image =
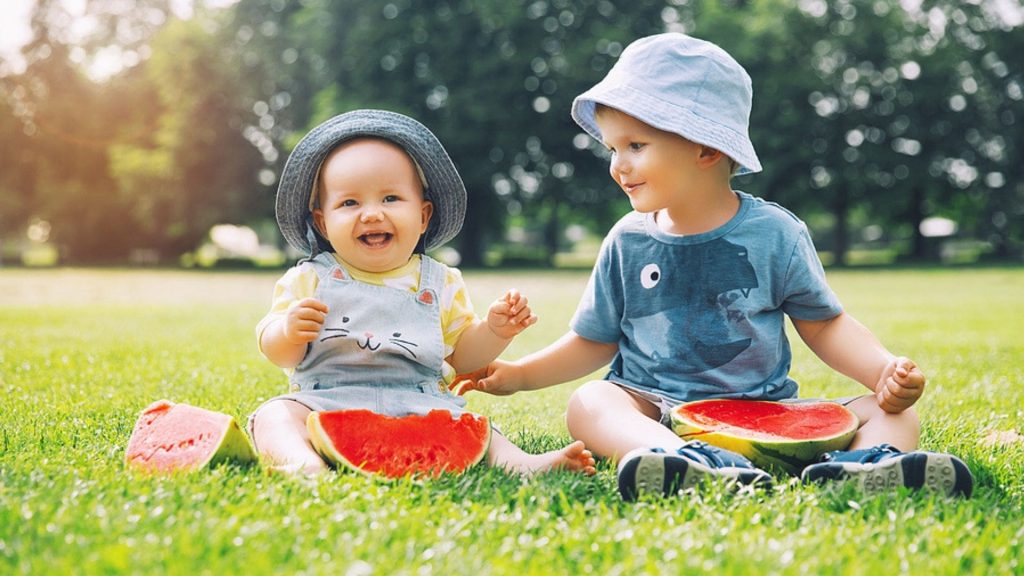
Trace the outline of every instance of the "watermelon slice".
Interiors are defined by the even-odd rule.
[[[812,402],[786,403],[731,399],[712,399],[687,403],[674,408],[671,413],[674,431],[683,438],[689,440],[700,440],[744,455],[759,467],[796,475],[808,464],[816,462],[824,452],[848,448],[859,427],[859,420],[847,407],[831,402]]]
[[[395,417],[378,414],[368,410],[341,410],[309,413],[307,424],[312,445],[328,461],[364,474],[388,478],[400,478],[408,475],[438,477],[442,472],[461,473],[481,460],[487,452],[491,431],[487,417],[464,413],[455,419],[447,410],[433,410],[426,415],[413,415]]]
[[[184,404],[178,404],[165,400],[160,400],[148,406],[140,415],[129,440],[125,458],[128,467],[141,471],[156,473],[169,473],[177,471],[189,471],[211,466],[223,461],[235,461],[241,463],[253,462],[258,458],[246,435],[231,416]]]

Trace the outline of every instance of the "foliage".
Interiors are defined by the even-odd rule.
[[[929,390],[919,404],[925,448],[954,451],[973,468],[978,483],[974,498],[966,502],[905,493],[868,498],[848,488],[826,489],[782,483],[776,491],[736,494],[718,485],[678,499],[623,503],[616,493],[613,466],[605,461],[594,479],[557,473],[526,481],[482,466],[462,476],[427,482],[375,483],[353,474],[331,474],[313,483],[268,475],[259,468],[225,467],[181,477],[143,477],[123,468],[124,449],[137,414],[154,399],[167,398],[229,413],[242,420],[267,397],[284,391],[284,374],[257,355],[252,328],[267,307],[276,274],[101,271],[0,271],[0,389],[5,394],[0,417],[0,573],[160,574],[517,574],[768,573],[791,574],[1013,574],[1022,571],[1024,455],[1020,445],[997,446],[983,441],[993,431],[1024,430],[1023,336],[1007,319],[1023,315],[1024,271],[999,269],[923,270],[830,273],[830,279],[847,307],[893,349],[917,359],[930,375]],[[516,340],[507,357],[520,357],[560,336],[586,282],[585,272],[533,272],[519,274],[469,272],[465,277],[477,304],[489,301],[513,284],[529,295],[542,320]],[[573,385],[507,397],[468,396],[471,408],[491,416],[504,432],[531,451],[555,448],[568,440],[562,415]],[[841,379],[795,344],[794,372],[806,396],[833,397],[858,393],[858,385]]]
[[[118,183],[121,194],[132,207],[132,215],[146,234],[134,244],[156,248],[172,258],[192,249],[205,237],[211,226],[225,219],[245,221],[256,214],[252,197],[261,160],[257,152],[243,137],[244,116],[230,97],[243,78],[232,58],[223,59],[218,37],[206,31],[210,22],[198,18],[188,21],[172,21],[152,41],[153,54],[146,66],[147,84],[155,89],[157,109],[148,121],[154,124],[150,130],[142,131],[133,138],[110,147],[110,172]]]
[[[469,213],[457,246],[468,264],[480,264],[488,247],[506,242],[509,228],[523,228],[521,253],[540,252],[550,263],[570,224],[583,224],[600,236],[629,206],[608,177],[600,145],[580,133],[568,113],[573,97],[601,78],[630,40],[665,30],[686,31],[722,44],[750,71],[756,91],[750,131],[766,171],[737,179],[736,187],[782,203],[813,224],[817,242],[840,262],[863,238],[885,240],[912,258],[937,257],[919,229],[923,219],[937,215],[958,221],[961,237],[986,242],[996,257],[1019,258],[1024,250],[1024,175],[1018,159],[1022,130],[1024,9],[1002,2],[863,0],[636,1],[606,0],[328,2],[324,0],[245,0],[212,10],[201,0],[185,21],[174,14],[172,0],[88,2],[92,27],[72,27],[67,5],[59,0],[39,0],[33,9],[33,40],[23,48],[24,71],[0,64],[0,135],[14,152],[0,159],[0,236],[10,240],[34,220],[46,220],[66,263],[123,259],[132,248],[156,249],[166,260],[195,247],[211,223],[258,223],[272,220],[274,183],[292,146],[307,129],[332,115],[357,107],[387,107],[415,116],[437,132],[460,168],[470,191]],[[109,54],[120,55],[123,68],[111,77],[97,78],[94,66]]]

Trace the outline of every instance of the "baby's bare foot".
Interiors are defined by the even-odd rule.
[[[564,458],[564,463],[560,464],[556,463],[552,468],[559,468],[571,471],[581,472],[589,476],[596,474],[596,462],[591,452],[587,449],[582,441],[577,440],[559,451],[555,451],[556,454],[560,453]]]
[[[524,475],[530,476],[554,470],[564,470],[582,473],[589,476],[596,474],[595,461],[591,452],[586,449],[583,441],[575,441],[561,449],[539,454],[524,454],[522,458],[515,461],[506,462],[504,468]]]
[[[269,465],[265,468],[269,474],[290,476],[297,477],[306,477],[313,478],[329,471],[328,466],[322,461],[312,461],[306,462],[301,461]]]

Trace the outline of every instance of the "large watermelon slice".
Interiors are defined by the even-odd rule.
[[[160,400],[148,406],[139,417],[129,440],[125,458],[127,466],[145,472],[165,473],[195,470],[229,460],[244,463],[256,461],[257,456],[246,435],[231,416],[184,404],[178,404],[165,400]]]
[[[393,478],[400,478],[408,475],[438,477],[442,472],[460,473],[481,460],[487,452],[491,430],[487,417],[464,413],[455,419],[447,410],[433,410],[426,415],[413,415],[395,417],[378,414],[368,410],[341,410],[309,413],[307,424],[312,445],[330,462],[365,474]]]
[[[857,417],[842,405],[830,402],[810,402],[788,403],[731,399],[710,399],[682,404],[671,411],[674,431],[686,440],[700,440],[744,455],[759,467],[796,475],[807,465],[817,461],[824,452],[848,448],[860,424]]]

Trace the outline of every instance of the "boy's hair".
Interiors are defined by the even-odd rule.
[[[748,128],[752,97],[752,83],[745,70],[727,53],[715,44],[679,33],[665,33],[639,39],[628,46],[604,79],[575,99],[572,108],[572,118],[594,138],[601,140],[600,130],[595,121],[596,106],[600,104],[619,110],[655,128],[677,134],[695,143],[705,145],[720,151],[736,163],[735,175],[761,171],[761,166],[748,135]]]
[[[737,175],[737,174],[742,167],[734,158],[722,152],[723,155],[728,162],[729,168],[729,174],[730,178]],[[604,112],[610,110],[625,114],[626,113],[601,103],[596,103],[594,107],[594,113],[595,117],[599,116]],[[684,138],[686,137],[681,135],[679,136]],[[707,146],[706,144],[702,144],[700,145]]]

